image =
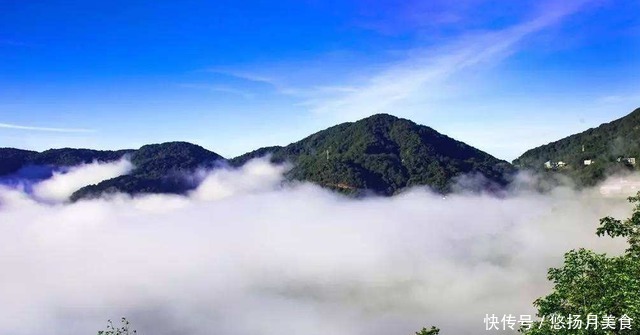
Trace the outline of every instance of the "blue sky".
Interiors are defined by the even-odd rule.
[[[161,1],[0,1],[0,145],[41,150],[53,147],[132,148],[149,143],[176,140],[193,141],[228,158],[265,145],[287,144],[328,126],[382,112],[412,119],[509,161],[525,150],[622,116],[640,105],[640,2],[634,0],[520,1],[493,0],[427,1]]]

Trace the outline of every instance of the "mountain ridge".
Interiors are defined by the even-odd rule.
[[[231,159],[230,163],[236,167],[251,159],[270,154],[273,162],[293,161],[294,167],[288,174],[292,179],[312,181],[324,186],[339,185],[348,186],[353,189],[371,190],[378,194],[391,195],[407,187],[424,185],[440,192],[448,192],[455,177],[470,173],[480,173],[493,182],[504,185],[507,181],[504,175],[514,172],[510,163],[496,158],[480,150],[442,134],[429,127],[417,124],[412,121],[387,114],[377,114],[357,121],[342,123],[317,132],[286,146],[277,146],[261,148]]]
[[[107,162],[115,161],[134,150],[129,149],[115,150],[98,150],[79,148],[64,148],[50,149],[40,152],[28,150],[4,147],[0,149],[0,176],[13,173],[28,165],[48,165],[63,166],[67,167],[76,165],[90,163],[94,161]]]
[[[4,155],[14,157],[11,170],[22,163],[62,164],[87,163],[94,161],[113,161],[128,155],[135,167],[132,173],[82,187],[72,195],[71,200],[98,197],[105,193],[122,192],[130,194],[147,193],[183,193],[195,187],[192,182],[186,182],[180,177],[200,169],[210,169],[222,166],[239,167],[251,159],[268,155],[273,163],[290,162],[294,166],[286,175],[287,179],[313,182],[327,188],[350,194],[373,193],[381,195],[392,195],[412,186],[428,186],[436,192],[448,193],[461,176],[472,174],[483,176],[481,188],[501,187],[506,185],[515,170],[510,163],[496,158],[478,149],[440,133],[429,127],[387,114],[377,114],[357,121],[342,123],[314,133],[300,140],[285,146],[273,146],[260,148],[231,159],[227,159],[200,146],[186,142],[170,142],[146,145],[136,150],[101,151],[86,149],[51,149],[40,153],[6,149]],[[3,151],[0,151],[0,166],[4,165]]]
[[[538,171],[558,173],[571,177],[579,186],[590,186],[594,185],[613,173],[635,171],[639,170],[634,160],[640,161],[640,107],[620,118],[563,138],[535,148],[529,149],[512,162],[516,167]]]
[[[174,193],[181,194],[193,188],[193,183],[183,176],[187,174],[192,174],[198,169],[211,169],[221,162],[226,162],[225,158],[200,146],[186,142],[165,142],[165,143],[145,145],[131,153],[130,159],[134,167],[133,171],[129,174],[102,181],[100,183],[83,187],[73,193],[70,199],[74,201],[84,198],[94,198],[107,193],[121,192],[133,195],[139,193]]]

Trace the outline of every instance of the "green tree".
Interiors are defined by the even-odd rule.
[[[431,329],[424,328],[420,331],[415,333],[417,335],[437,335],[440,333],[440,329],[433,326],[432,325]]]
[[[627,199],[635,205],[631,216],[623,221],[609,217],[601,218],[597,236],[626,237],[629,245],[625,253],[619,256],[611,257],[605,254],[599,254],[586,249],[572,250],[566,253],[563,266],[558,268],[550,268],[547,278],[555,284],[552,293],[535,301],[534,305],[538,308],[537,314],[540,319],[530,330],[523,329],[522,332],[530,335],[547,334],[586,334],[590,335],[611,334],[640,334],[640,329],[635,329],[635,322],[640,316],[640,194]],[[599,329],[586,329],[586,319],[589,314],[598,315]],[[614,329],[601,329],[603,317],[614,317],[616,321]],[[620,318],[631,318],[631,329],[622,329]],[[574,322],[571,328],[569,315],[582,321],[582,329],[575,329],[579,325]]]
[[[106,330],[102,331],[98,331],[97,335],[132,335],[137,333],[136,330],[130,329],[130,323],[124,316],[121,320],[121,325],[116,328],[112,321],[108,320]]]

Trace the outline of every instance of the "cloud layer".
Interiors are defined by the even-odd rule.
[[[90,334],[104,327],[106,319],[127,316],[141,334],[308,335],[411,334],[424,325],[439,325],[445,334],[475,334],[484,331],[483,317],[487,313],[532,313],[531,301],[549,291],[545,269],[561,264],[563,252],[582,246],[610,252],[622,251],[621,241],[596,238],[594,232],[598,218],[607,215],[626,216],[631,209],[623,199],[603,198],[594,191],[577,192],[561,187],[546,195],[517,189],[504,199],[483,195],[457,194],[443,199],[420,188],[392,198],[348,199],[308,184],[281,186],[283,167],[257,160],[241,170],[222,170],[211,173],[190,197],[155,195],[133,198],[125,196],[60,205],[46,205],[17,190],[0,189],[0,267],[4,269],[0,281],[0,333],[21,335],[47,333]]]
[[[128,159],[122,159],[118,161],[109,163],[99,162],[95,162],[74,167],[65,172],[54,172],[52,177],[39,183],[34,186],[33,191],[34,195],[41,199],[49,201],[65,201],[77,190],[85,186],[98,183],[101,181],[129,173],[132,170],[133,166]]]

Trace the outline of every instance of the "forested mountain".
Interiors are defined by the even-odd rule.
[[[14,172],[18,170],[26,164],[38,152],[25,150],[10,148],[0,148],[0,175],[6,175]]]
[[[485,176],[486,186],[490,184],[503,185],[507,183],[508,175],[515,171],[509,163],[495,158],[490,155],[468,145],[443,135],[428,127],[416,124],[412,121],[385,114],[378,114],[356,122],[343,123],[319,132],[287,146],[262,148],[235,158],[230,161],[232,165],[241,165],[253,158],[270,154],[273,162],[287,161],[293,163],[293,167],[287,176],[292,179],[310,181],[327,187],[350,192],[365,190],[385,195],[391,195],[404,188],[417,185],[427,185],[440,192],[448,192],[456,178],[464,174],[475,173]]]
[[[73,194],[71,199],[76,200],[81,198],[98,196],[104,193],[115,192],[122,192],[131,194],[142,193],[181,193],[188,189],[193,188],[193,182],[184,177],[199,168],[212,168],[217,162],[224,161],[223,157],[196,145],[184,142],[171,142],[167,143],[146,145],[137,150],[99,151],[100,150],[61,148],[39,152],[8,148],[0,148],[0,176],[7,176],[32,167],[51,167],[46,172],[50,175],[56,169],[94,162],[109,162],[118,160],[127,155],[135,167],[130,174],[103,181],[96,185],[89,185],[80,189]]]
[[[199,168],[212,168],[217,164],[226,161],[223,157],[200,146],[185,142],[166,142],[168,143],[146,145],[131,153],[131,161],[135,167],[132,173],[103,181],[97,184],[84,187],[77,191],[71,196],[71,200],[98,196],[104,193],[112,193],[119,192],[131,194],[142,193],[182,193],[196,186],[193,181],[186,177]]]
[[[104,151],[87,149],[76,149],[70,148],[52,149],[41,152],[30,151],[11,148],[0,148],[0,176],[10,174],[16,172],[20,169],[30,165],[45,165],[63,167],[78,165],[84,163],[89,163],[96,161],[108,162],[117,160],[121,158],[126,154],[132,152],[132,150]]]
[[[535,170],[562,173],[572,178],[580,185],[589,186],[601,181],[610,173],[621,171],[636,170],[640,160],[640,107],[628,115],[616,120],[585,131],[527,151],[513,162],[515,166]]]
[[[81,188],[72,195],[71,200],[97,196],[107,193],[121,192],[130,194],[145,193],[182,193],[196,186],[195,181],[189,177],[195,170],[211,168],[221,164],[239,166],[253,158],[270,155],[273,162],[287,162],[293,165],[287,176],[290,180],[310,181],[325,187],[353,194],[368,192],[384,195],[392,195],[407,187],[425,185],[439,192],[448,192],[461,175],[474,174],[481,182],[474,185],[483,189],[505,185],[515,169],[507,162],[495,158],[475,148],[441,134],[429,127],[418,125],[411,121],[384,114],[378,114],[356,122],[344,123],[316,133],[299,141],[283,147],[278,146],[262,148],[227,161],[219,155],[194,144],[180,142],[146,145],[137,150],[99,151],[84,149],[52,149],[40,153],[15,149],[0,149],[0,175],[9,174],[29,165],[68,166],[97,161],[114,161],[127,154],[135,167],[131,173]]]

